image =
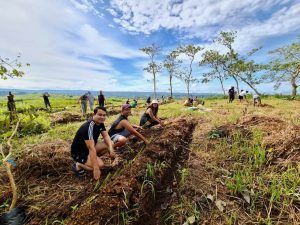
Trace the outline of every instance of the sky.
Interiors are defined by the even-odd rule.
[[[220,31],[237,31],[237,37],[234,46],[241,55],[258,46],[264,46],[253,58],[259,62],[267,62],[270,57],[267,53],[271,50],[293,42],[300,33],[300,0],[149,0],[32,0],[0,0],[0,57],[14,58],[21,52],[21,62],[30,63],[30,67],[24,67],[25,76],[21,78],[14,78],[6,80],[0,80],[0,88],[29,89],[82,90],[127,91],[153,91],[152,76],[143,70],[149,61],[146,55],[138,49],[154,43],[162,47],[161,56],[157,57],[158,61],[163,59],[163,55],[174,49],[179,45],[192,44],[203,46],[207,49],[223,50],[213,42]],[[201,93],[221,93],[218,80],[205,84],[200,83],[192,85],[191,91]],[[167,71],[162,71],[158,76],[157,91],[168,91],[169,87]],[[200,52],[196,57],[194,69],[194,76],[200,80],[204,70],[197,66],[203,52]],[[185,86],[180,80],[175,79],[173,85],[173,92],[185,92]],[[265,93],[273,93],[273,84],[260,84],[257,89]],[[277,92],[291,91],[289,85],[283,85]],[[227,90],[234,82],[229,79],[224,83]],[[245,84],[240,84],[243,89],[247,88]]]

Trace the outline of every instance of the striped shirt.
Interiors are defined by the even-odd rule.
[[[91,118],[90,120],[86,122],[80,127],[76,133],[75,138],[74,136],[73,142],[71,146],[71,150],[72,154],[81,154],[88,155],[89,151],[85,142],[87,140],[94,140],[95,144],[97,143],[99,137],[101,132],[106,130],[104,124],[101,124],[97,125]]]

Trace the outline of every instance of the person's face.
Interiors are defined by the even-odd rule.
[[[152,105],[155,109],[156,107],[157,109],[158,105],[157,103],[153,103]]]
[[[127,108],[129,109],[124,109],[122,112],[123,115],[127,117],[131,115],[131,108]]]
[[[104,122],[106,118],[106,112],[100,109],[98,109],[97,113],[93,116],[93,120],[97,123],[95,124],[99,124],[104,123]]]

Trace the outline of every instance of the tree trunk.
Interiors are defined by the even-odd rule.
[[[225,89],[224,88],[223,81],[220,77],[218,78],[221,84],[222,89],[224,97],[226,96]]]
[[[234,74],[233,76],[232,74],[232,76],[234,79],[236,83],[237,89],[238,94],[240,92],[239,89],[239,84],[237,79]]]
[[[292,90],[292,97],[295,98],[297,94],[297,90],[298,86],[296,83],[296,77],[294,76],[293,75],[291,80]]]
[[[156,75],[154,71],[153,76],[154,74],[154,80],[153,78],[154,84],[154,97],[156,100]]]
[[[170,77],[170,86],[171,98],[173,98],[172,85],[172,76],[170,75],[169,79]]]
[[[240,77],[240,79],[250,87],[257,95],[261,95],[255,87],[245,79]]]
[[[190,91],[190,82],[188,82],[186,83],[187,87],[187,92],[188,96],[187,96],[189,99]]]

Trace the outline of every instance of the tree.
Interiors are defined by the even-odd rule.
[[[265,80],[265,78],[260,72],[266,69],[265,65],[257,63],[253,60],[249,60],[246,56],[241,56],[234,50],[233,45],[234,41],[236,37],[236,32],[220,32],[220,36],[217,39],[218,42],[228,48],[229,51],[224,55],[223,65],[223,69],[227,72],[228,76],[231,76],[236,82],[238,93],[239,91],[239,85],[238,80],[240,80],[248,85],[256,94],[261,95],[255,86],[259,84]],[[262,48],[260,46],[259,48],[255,48],[248,52],[247,54],[248,58]]]
[[[220,82],[223,93],[224,97],[226,94],[224,87],[224,81],[227,77],[226,71],[224,69],[224,65],[226,60],[225,56],[220,54],[218,51],[212,50],[208,50],[202,54],[203,59],[199,62],[199,66],[207,66],[211,68],[211,71],[208,72],[203,75],[202,83],[206,83],[217,78]]]
[[[169,75],[170,92],[172,99],[173,97],[172,81],[173,77],[174,77],[178,75],[179,63],[180,65],[181,61],[177,59],[178,54],[174,51],[173,51],[167,55],[165,60],[164,61],[163,65],[166,70],[167,70]]]
[[[159,46],[156,46],[155,44],[151,44],[153,45],[139,49],[150,57],[150,62],[149,62],[147,67],[144,68],[144,70],[153,75],[153,84],[154,94],[154,98],[156,98],[156,77],[158,73],[162,70],[162,66],[156,62],[155,61],[155,57],[158,56],[161,50]]]
[[[300,77],[300,36],[297,42],[282,47],[269,52],[271,55],[275,55],[277,57],[269,63],[269,67],[270,73],[269,73],[271,81],[275,82],[275,88],[277,88],[284,82],[290,82],[292,88],[292,92],[291,94],[294,98],[297,94],[297,88],[299,87]]]
[[[223,68],[227,73],[227,75],[231,77],[235,80],[237,89],[238,93],[239,91],[239,84],[238,79],[234,70],[232,70],[232,64],[236,62],[237,58],[237,53],[234,51],[233,46],[234,41],[236,37],[236,31],[227,32],[221,31],[218,37],[215,41],[220,44],[228,48],[229,51],[225,54],[223,64]]]
[[[15,77],[22,77],[24,74],[25,73],[21,70],[22,64],[19,60],[20,60],[21,55],[19,54],[16,59],[12,60],[11,60],[8,58],[1,58],[0,56],[0,78],[4,80]],[[26,66],[28,66],[31,64],[27,63],[26,62]]]
[[[239,72],[236,72],[236,76],[242,81],[248,85],[257,95],[261,95],[260,93],[255,86],[258,84],[262,83],[264,81],[264,77],[263,76],[259,76],[257,73],[265,69],[265,67],[264,65],[255,63],[253,60],[249,61],[246,61],[245,59],[241,59],[232,65],[233,69],[234,70]]]
[[[13,162],[11,158],[13,149],[12,150],[11,140],[16,133],[18,129],[20,123],[20,119],[19,119],[12,133],[7,142],[7,144],[9,148],[9,150],[7,154],[4,153],[3,148],[1,143],[0,146],[0,152],[2,157],[0,161],[3,165],[6,171],[12,190],[12,195],[13,193],[12,200],[9,210],[12,210],[15,206],[18,198],[17,189],[17,188],[13,174],[11,170],[11,168],[14,162]]]
[[[193,71],[193,64],[196,54],[202,50],[203,50],[203,48],[199,46],[195,46],[190,44],[189,45],[181,46],[175,51],[179,57],[180,54],[182,54],[188,57],[189,62],[188,63],[188,68],[180,71],[178,75],[177,75],[179,79],[180,79],[186,84],[187,92],[187,97],[189,97],[190,91],[190,84],[193,83],[198,82],[198,79],[194,78],[192,73]]]

